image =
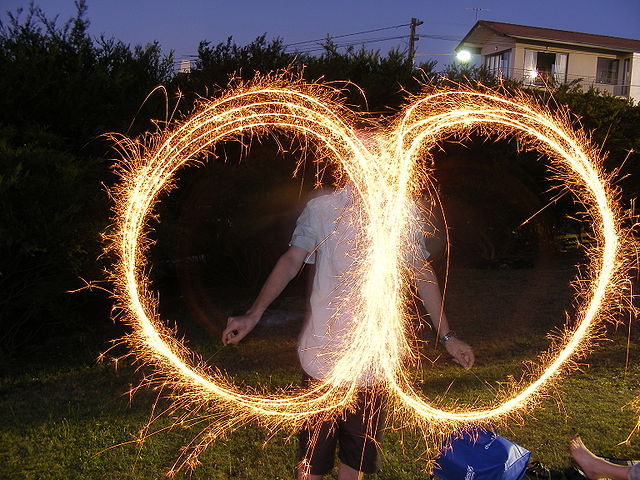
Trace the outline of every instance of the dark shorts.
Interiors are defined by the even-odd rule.
[[[379,456],[379,442],[381,438],[386,416],[384,395],[375,388],[363,388],[358,391],[356,409],[338,415],[334,418],[315,425],[310,429],[303,429],[299,434],[299,460],[301,464],[310,466],[310,473],[314,475],[325,475],[333,469],[336,447],[338,447],[338,457],[342,463],[358,471],[366,473],[374,473],[378,470]],[[303,378],[303,385],[308,385],[312,379],[305,374]]]

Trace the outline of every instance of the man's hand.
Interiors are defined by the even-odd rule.
[[[221,340],[224,345],[239,343],[245,336],[251,332],[260,319],[261,318],[254,315],[246,314],[241,316],[229,317],[227,321],[227,328],[223,331]]]
[[[296,276],[302,267],[306,258],[309,253],[302,248],[293,245],[281,256],[271,272],[253,304],[244,315],[229,317],[227,321],[227,327],[222,334],[222,341],[224,345],[239,343],[255,326],[259,321],[263,313],[268,307],[283,290],[290,281]]]
[[[454,361],[466,369],[470,369],[474,363],[475,359],[473,351],[469,345],[455,337],[452,337],[444,343],[444,345],[449,354],[453,357]]]

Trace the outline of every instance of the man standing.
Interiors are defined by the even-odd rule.
[[[353,190],[349,184],[336,192],[311,199],[298,219],[288,250],[280,257],[253,304],[243,316],[230,317],[221,338],[224,344],[235,344],[242,340],[256,325],[267,308],[299,272],[304,263],[316,263],[316,268],[310,300],[310,313],[300,336],[298,353],[306,382],[312,379],[325,380],[344,346],[347,331],[354,316],[344,304],[352,285],[349,279],[350,268],[362,249],[358,247],[358,214]],[[339,480],[357,480],[364,473],[373,473],[377,470],[378,456],[377,446],[384,420],[384,400],[378,396],[372,399],[376,379],[365,371],[356,381],[360,389],[356,409],[318,426],[311,432],[304,430],[300,435],[300,462],[297,474],[298,480],[319,480],[333,468],[335,449],[339,443]],[[454,360],[465,368],[470,368],[474,362],[473,351],[467,344],[458,339],[450,329],[442,308],[442,300],[436,277],[426,261],[428,253],[424,247],[424,239],[417,239],[422,257],[415,272],[416,287],[434,326],[441,335],[441,341]]]

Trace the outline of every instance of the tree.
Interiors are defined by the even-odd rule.
[[[189,74],[179,75],[176,79],[176,86],[187,95],[186,109],[190,107],[195,94],[206,96],[211,93],[211,89],[222,88],[226,87],[232,77],[239,77],[246,80],[253,78],[257,73],[265,73],[292,68],[296,57],[291,54],[286,53],[282,40],[277,38],[267,42],[266,34],[258,37],[252,42],[244,46],[238,46],[230,36],[226,42],[221,42],[213,46],[207,41],[201,41],[198,47],[198,55],[195,66]]]
[[[392,49],[383,57],[379,51],[365,49],[364,45],[358,49],[351,46],[341,51],[329,37],[323,44],[324,52],[318,57],[308,57],[299,60],[305,63],[305,77],[314,80],[321,79],[325,81],[345,81],[344,89],[348,96],[348,102],[364,111],[378,115],[393,112],[402,104],[408,92],[414,93],[421,87],[415,76],[418,72],[408,62],[408,57],[397,49]],[[426,62],[418,68],[423,78],[432,77],[436,62]]]
[[[172,73],[172,56],[163,56],[157,43],[132,49],[118,41],[109,39],[92,40],[87,34],[86,2],[78,1],[76,16],[60,27],[32,5],[26,13],[19,10],[0,25],[0,108],[0,232],[0,321],[5,327],[0,335],[0,351],[14,350],[27,343],[38,333],[67,332],[83,321],[83,296],[72,297],[68,292],[82,285],[81,277],[92,279],[99,278],[97,261],[102,249],[100,234],[106,227],[110,214],[104,185],[113,181],[109,163],[103,159],[110,147],[98,137],[108,131],[126,131],[131,123],[131,117],[156,85],[170,80]],[[159,118],[164,110],[162,102],[150,102],[143,113]],[[133,126],[133,132],[149,129],[149,123],[141,121]]]

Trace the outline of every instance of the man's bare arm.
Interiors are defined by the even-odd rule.
[[[426,262],[421,265],[416,267],[416,284],[418,293],[433,324],[438,336],[442,338],[451,332],[443,307],[442,297],[436,275],[430,265]],[[448,336],[443,342],[444,346],[453,358],[455,362],[467,369],[471,368],[475,360],[473,351],[469,345],[454,336]]]
[[[301,268],[308,253],[302,248],[295,246],[291,246],[279,259],[264,284],[261,290],[252,305],[244,315],[239,316],[229,317],[227,323],[227,327],[222,334],[222,340],[223,344],[237,344],[252,330],[259,321],[267,307],[277,298],[291,280],[297,275]]]

